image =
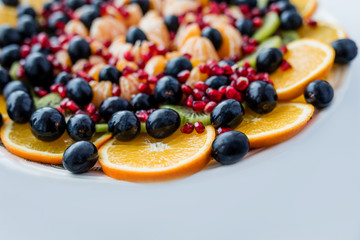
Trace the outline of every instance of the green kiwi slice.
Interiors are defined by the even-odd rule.
[[[269,12],[265,17],[263,21],[263,25],[254,33],[253,38],[258,41],[261,42],[265,41],[267,39],[271,36],[277,31],[280,26],[280,19],[279,15],[275,12]]]
[[[34,98],[35,105],[36,109],[42,108],[43,107],[48,106],[56,108],[60,106],[61,98],[59,94],[55,93],[50,93],[45,96],[41,98],[38,99]]]
[[[281,36],[283,40],[283,43],[286,44],[287,44],[293,41],[300,39],[300,37],[296,31],[291,31],[290,29],[289,31],[285,31],[281,32]]]
[[[260,9],[262,9],[268,6],[268,4],[269,0],[257,0],[257,7]]]
[[[198,121],[202,122],[205,126],[211,124],[210,119],[210,114],[207,114],[203,112],[196,112],[189,108],[184,106],[172,105],[164,105],[160,107],[162,108],[166,108],[171,109],[177,112],[179,115],[181,119],[181,126],[185,125],[187,123],[191,123],[193,124]]]

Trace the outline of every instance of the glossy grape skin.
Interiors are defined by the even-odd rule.
[[[230,81],[229,80],[226,76],[222,76],[214,75],[216,76],[212,76],[205,81],[205,84],[209,86],[209,88],[215,89],[219,89],[222,86],[228,85]]]
[[[245,19],[240,19],[236,21],[236,27],[241,34],[244,35],[251,36],[253,35],[255,31],[252,21],[248,19],[244,18]]]
[[[272,73],[276,71],[281,65],[283,61],[283,54],[280,49],[274,48],[268,48],[260,51],[256,61],[256,67],[259,72],[263,72]]]
[[[216,161],[224,165],[228,165],[233,164],[238,162],[248,153],[250,146],[249,141],[246,135],[241,132],[235,131],[229,131],[222,134],[216,137],[216,138],[212,144],[212,148],[211,155]]]
[[[222,102],[215,107],[210,116],[210,119],[212,124],[215,128],[222,127],[230,128],[234,129],[235,128],[243,121],[245,113],[244,109],[241,103],[235,100],[231,99]]]
[[[70,118],[67,124],[67,130],[68,134],[73,140],[78,141],[84,140],[87,141],[91,140],[95,133],[95,124],[94,122],[88,115],[84,114],[77,114]]]
[[[189,59],[185,57],[181,56],[179,57],[175,57],[169,60],[167,64],[166,65],[164,73],[173,77],[176,78],[179,73],[184,70],[188,70],[191,71],[193,67]]]
[[[80,106],[85,106],[90,103],[93,97],[93,92],[91,87],[88,82],[87,82],[82,78],[75,78],[71,80],[66,84],[66,90],[67,96]]]
[[[88,59],[91,55],[91,49],[89,43],[84,39],[78,36],[74,36],[76,37],[73,37],[69,44],[68,48],[68,52],[72,62],[74,64],[80,59]]]
[[[4,24],[0,26],[0,47],[2,48],[6,46],[11,44],[15,44],[20,45],[22,42],[22,38],[18,30],[9,26],[10,25]]]
[[[134,113],[130,111],[120,111],[113,114],[108,123],[109,130],[117,140],[122,141],[129,141],[136,137],[140,132],[140,122]]]
[[[137,41],[141,41],[140,42],[148,40],[146,34],[139,28],[135,27],[131,27],[128,31],[126,35],[126,42],[130,43],[134,45]]]
[[[53,67],[49,60],[41,53],[36,52],[38,53],[32,53],[27,56],[24,67],[26,76],[28,81],[34,86],[39,86],[47,88],[48,87],[53,83],[54,75]]]
[[[3,123],[3,118],[1,112],[0,114],[0,127],[2,127]]]
[[[252,8],[256,6],[257,4],[257,0],[234,0],[234,4],[239,5],[237,6],[243,5],[247,5],[251,7]]]
[[[71,80],[72,76],[70,73],[64,72],[60,72],[60,73],[56,75],[54,82],[56,84],[60,84],[65,85]]]
[[[165,138],[170,136],[171,135],[179,128],[180,124],[180,118],[179,114],[175,111],[170,109],[158,109],[149,115],[146,122],[146,129],[148,134],[153,137],[159,139]]]
[[[35,19],[29,15],[24,15],[18,18],[18,26],[17,28],[19,32],[23,38],[30,38],[38,33],[39,29],[38,28],[37,23]]]
[[[27,85],[20,81],[12,81],[7,84],[6,85],[3,90],[3,95],[6,100],[10,95],[12,93],[19,90],[23,91],[30,95],[30,90]]]
[[[169,15],[164,17],[164,21],[168,30],[168,31],[176,33],[180,25],[179,22],[178,17],[175,15]]]
[[[49,142],[53,141],[61,137],[66,129],[66,124],[64,116],[57,109],[50,107],[45,107],[38,109],[31,115],[30,122],[30,127],[32,132],[35,137],[42,141]]]
[[[143,15],[144,15],[149,11],[150,7],[150,1],[148,0],[131,0],[131,4],[138,4],[140,7],[142,11]]]
[[[217,51],[221,46],[223,41],[221,33],[217,30],[213,28],[209,27],[205,27],[202,31],[202,36],[207,38],[211,41]]]
[[[99,113],[102,118],[104,118],[105,121],[109,121],[109,120],[113,114],[119,111],[126,110],[132,111],[133,109],[132,105],[126,100],[120,97],[113,96],[113,97],[106,98],[101,104],[99,108]]]
[[[0,66],[0,94],[2,93],[4,88],[8,83],[12,81],[11,77],[8,71],[4,68]]]
[[[17,8],[17,13],[18,19],[20,16],[27,15],[28,15],[34,18],[36,18],[36,13],[34,9],[30,6],[23,5],[19,5]]]
[[[321,109],[326,107],[329,106],[334,96],[334,91],[332,87],[328,82],[321,80],[317,80],[312,82],[306,87],[304,95],[305,99],[307,103],[311,104],[318,109]]]
[[[8,68],[10,68],[14,62],[15,62],[21,59],[20,53],[20,49],[19,45],[15,44],[11,44],[2,48],[1,52],[0,53],[0,63],[3,67]]]
[[[335,59],[335,63],[342,64],[347,64],[353,60],[357,55],[358,53],[358,49],[356,44],[353,40],[349,39],[341,39],[333,42],[331,44],[334,49],[336,54]]]
[[[64,168],[71,172],[75,174],[83,173],[87,172],[94,166],[98,159],[98,151],[96,147],[93,143],[86,141],[80,141],[71,145],[65,150],[62,161]]]
[[[69,16],[64,13],[65,12],[59,11],[57,11],[53,13],[49,16],[48,23],[48,28],[51,32],[55,32],[57,29],[57,24],[60,22],[64,24],[64,26],[67,22],[71,21],[70,20]]]
[[[170,76],[165,76],[158,81],[155,88],[155,98],[157,102],[165,104],[178,104],[180,101],[182,97],[182,92],[181,87],[178,81],[174,78]]]
[[[149,94],[141,93],[139,93],[132,98],[131,102],[132,106],[133,104],[134,110],[146,110],[158,108],[158,104],[154,96]]]
[[[31,116],[35,109],[34,103],[32,98],[26,92],[19,90],[11,93],[9,97],[7,98],[6,105],[8,115],[12,121],[13,120],[16,123],[21,123],[19,124],[25,123],[29,121]]]
[[[250,84],[248,88],[247,88],[245,97],[248,108],[249,107],[255,112],[259,114],[265,114],[270,112],[276,107],[277,103],[277,98],[278,100],[277,94],[273,86],[269,83],[262,81],[256,81],[251,83]]]
[[[119,84],[119,80],[122,75],[121,71],[120,71],[115,67],[110,65],[106,65],[100,70],[99,75],[99,81],[112,81],[110,82]]]
[[[81,15],[80,20],[88,29],[90,29],[92,24],[95,19],[101,17],[101,16],[98,10],[94,5],[92,8],[86,11]]]
[[[296,30],[300,28],[303,24],[303,20],[302,18],[296,11],[292,10],[285,10],[280,16],[281,24],[281,28],[284,30]]]
[[[66,0],[65,3],[66,1],[66,6],[71,9],[74,10],[78,9],[79,8],[85,4],[85,1],[83,0]]]

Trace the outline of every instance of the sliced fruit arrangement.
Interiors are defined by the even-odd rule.
[[[8,23],[0,26],[0,109],[1,141],[10,152],[25,159],[50,164],[60,164],[74,174],[87,172],[99,161],[105,174],[119,180],[142,182],[170,180],[191,175],[205,168],[211,158],[224,165],[233,164],[241,160],[250,149],[270,146],[289,139],[302,130],[313,116],[314,108],[321,109],[330,105],[334,95],[333,87],[324,80],[334,64],[347,64],[357,56],[357,46],[340,27],[310,18],[318,5],[316,0],[297,1],[273,0],[220,0],[206,1],[200,0],[126,1],[104,0],[59,0],[47,2],[37,1],[19,2],[15,0],[3,0],[1,23]]]

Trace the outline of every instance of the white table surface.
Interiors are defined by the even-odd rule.
[[[360,240],[360,112],[360,56],[352,64],[348,75],[349,83],[341,87],[333,105],[318,116],[305,131],[291,140],[260,153],[236,165],[207,170],[183,180],[167,183],[146,185],[78,177],[48,177],[43,174],[31,174],[17,171],[6,165],[0,163],[0,240],[85,239],[230,239],[257,240]],[[351,38],[355,39],[360,47],[360,2],[356,0],[322,0],[319,7],[331,12],[347,30]]]

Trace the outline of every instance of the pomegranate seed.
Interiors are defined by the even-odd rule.
[[[195,88],[201,91],[206,91],[207,88],[208,90],[208,85],[206,83],[202,82],[198,82],[195,84]]]
[[[53,55],[49,55],[48,54],[47,59],[49,62],[53,62],[55,60],[55,56]]]
[[[232,131],[232,129],[230,128],[219,127],[217,130],[217,134],[219,135],[226,132]]]
[[[201,101],[202,101],[206,104],[211,101],[205,96],[203,97],[202,97]]]
[[[34,91],[38,97],[42,98],[43,97],[47,95],[48,93],[46,90],[40,87],[34,87]]]
[[[236,72],[237,72],[237,74],[244,77],[248,75],[248,73],[247,68],[243,67],[239,67],[241,68],[238,68]]]
[[[113,83],[112,88],[112,96],[120,96],[120,92],[121,93],[119,85],[115,83]]]
[[[224,74],[229,75],[231,75],[233,72],[233,70],[231,66],[230,65],[226,65],[221,68],[224,70]]]
[[[149,76],[149,74],[145,71],[143,69],[139,69],[137,72],[139,79],[144,80],[146,80],[146,82]]]
[[[249,62],[247,61],[244,62],[244,67],[247,68],[249,68],[251,66]]]
[[[67,104],[69,100],[68,98],[64,98],[60,103],[60,107],[63,109],[67,109]]]
[[[219,66],[217,65],[213,65],[215,66],[211,67],[210,71],[210,75],[222,75],[224,74],[224,70]]]
[[[204,109],[204,112],[210,114],[217,105],[217,103],[213,101],[211,101],[207,103]]]
[[[115,57],[110,57],[110,59],[108,61],[109,65],[116,66],[118,59]]]
[[[54,84],[50,86],[50,91],[53,92],[58,92],[58,88],[61,86],[64,86],[61,84]]]
[[[64,66],[62,67],[63,71],[70,73],[71,72],[71,68],[68,66]]]
[[[106,41],[102,44],[107,48],[109,48],[112,42],[109,40]]]
[[[125,66],[123,70],[123,76],[126,76],[133,73],[134,71],[131,67],[127,66]]]
[[[254,45],[248,45],[246,44],[242,46],[242,48],[245,54],[249,54],[253,53],[256,49],[257,47]]]
[[[147,114],[149,115],[155,111],[156,110],[158,109],[148,109],[150,110],[146,110]]]
[[[192,95],[190,95],[186,98],[185,102],[186,106],[191,107],[193,106],[193,103],[194,99]]]
[[[27,57],[31,50],[31,48],[29,46],[25,45],[23,45],[20,50],[20,55],[22,59],[23,57],[23,59]]]
[[[156,50],[158,55],[164,55],[168,52],[166,48],[163,46],[158,46]],[[149,60],[151,58],[150,56]],[[190,57],[191,59],[191,56]]]
[[[281,12],[281,10],[276,3],[272,3],[274,4],[271,4],[269,9],[270,11],[274,11],[280,14]]]
[[[252,16],[257,17],[261,16],[261,10],[258,8],[253,8],[251,11]]]
[[[202,73],[207,74],[209,73],[210,69],[208,65],[200,65],[199,67],[199,71]]]
[[[249,75],[253,75],[256,74],[256,70],[252,68],[249,67],[247,70]]]
[[[226,91],[225,95],[227,99],[233,99],[239,101],[240,101],[241,97],[240,93],[233,87],[232,86],[228,86],[226,89]]]
[[[210,100],[217,102],[218,102],[222,99],[223,93],[222,93],[219,91],[214,89],[208,88],[206,92],[206,93]]]
[[[284,71],[288,70],[292,68],[291,64],[289,62],[285,60],[284,59],[280,67],[282,71]]]
[[[186,53],[184,55],[182,55],[190,60],[192,56],[190,54]]]
[[[201,101],[194,101],[193,104],[193,110],[197,112],[203,111],[206,105],[206,103]]]
[[[149,86],[147,86],[149,85],[145,83],[141,83],[138,85],[138,89],[140,93],[151,93],[151,90]]]
[[[92,103],[88,104],[85,108],[85,110],[89,115],[93,115],[96,111],[96,106]]]
[[[159,79],[158,78],[153,76],[153,77],[148,78],[148,83],[151,84],[156,84],[157,83]]]
[[[263,22],[262,18],[258,17],[254,17],[256,18],[253,18],[252,22],[253,22],[254,27],[256,27],[257,28],[262,26]]]
[[[218,91],[222,94],[225,94],[226,92],[226,87],[228,86],[221,86]]]
[[[124,59],[128,61],[134,61],[134,57],[130,51],[128,51],[124,53]]]
[[[50,47],[50,42],[46,34],[44,33],[40,33],[38,36],[38,41],[43,49],[44,48]]]
[[[280,50],[284,53],[288,52],[287,46],[286,45],[282,45],[284,46],[281,46]]]
[[[318,26],[317,25],[317,21],[316,21],[312,19],[307,19],[306,22],[309,26],[314,27]]]
[[[61,108],[61,107],[57,107],[59,108],[55,108],[62,114],[64,113],[64,109]]]
[[[186,82],[190,75],[190,71],[188,70],[184,70],[180,72],[177,76],[178,81],[183,83]]]
[[[193,95],[196,100],[200,100],[204,95],[205,97],[205,93],[204,92],[199,90],[200,89],[194,89],[193,91]]]
[[[97,112],[94,113],[94,114],[89,117],[96,123],[98,123],[100,121],[101,117],[99,113]]]
[[[235,82],[234,80],[235,84],[235,88],[239,91],[242,91],[246,89],[247,88],[249,84],[249,80],[245,77],[239,77]]]
[[[240,11],[244,14],[249,14],[251,11],[251,9],[249,5],[241,5],[240,7]]]
[[[192,133],[194,129],[194,125],[191,123],[187,123],[180,129],[182,133],[188,134]]]
[[[195,121],[194,127],[198,134],[199,133],[203,133],[205,131],[205,127],[202,122],[198,121],[196,123]]]
[[[88,62],[86,63],[85,63],[83,67],[83,71],[87,72],[88,71],[94,66],[94,65]]]
[[[253,38],[249,38],[248,43],[251,45],[257,45],[260,43],[258,41]]]
[[[57,91],[59,94],[61,98],[65,98],[66,96],[66,88],[63,86],[59,86]]]
[[[183,93],[186,95],[190,95],[193,91],[191,87],[185,84],[182,84],[181,88]]]
[[[67,102],[66,108],[67,107],[70,111],[75,112],[80,109],[79,108],[78,106],[74,101],[70,100]]]
[[[140,122],[146,122],[146,121],[148,117],[148,113],[146,111],[142,110],[141,111],[137,111],[136,114],[136,115]]]
[[[80,109],[76,111],[75,114],[86,114]]]

